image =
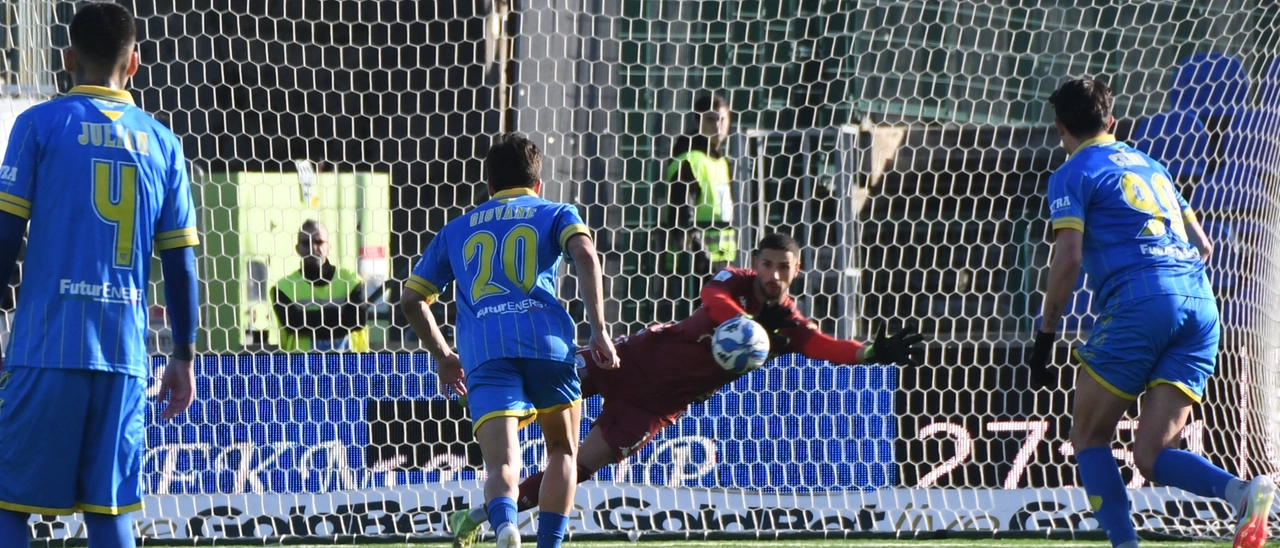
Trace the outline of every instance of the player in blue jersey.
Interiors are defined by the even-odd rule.
[[[1115,547],[1137,547],[1129,500],[1111,445],[1118,421],[1141,394],[1143,399],[1133,451],[1137,467],[1145,477],[1207,497],[1219,497],[1237,506],[1238,522],[1234,547],[1262,547],[1267,537],[1267,517],[1276,487],[1266,475],[1246,482],[1217,467],[1200,455],[1176,448],[1193,405],[1201,400],[1208,377],[1214,372],[1219,339],[1218,312],[1204,268],[1213,248],[1189,205],[1175,189],[1167,169],[1145,154],[1118,141],[1108,132],[1113,123],[1110,89],[1100,80],[1080,78],[1067,81],[1049,98],[1056,115],[1055,123],[1070,158],[1050,177],[1048,195],[1055,241],[1041,323],[1029,362],[1034,382],[1040,386],[1052,380],[1047,368],[1057,336],[1056,331],[1083,264],[1102,311],[1086,344],[1074,353],[1081,366],[1076,382],[1071,435],[1080,477],[1097,520]]]
[[[554,548],[562,543],[575,490],[581,390],[575,364],[574,323],[557,299],[556,276],[562,254],[573,259],[591,330],[589,350],[602,369],[618,368],[618,359],[603,319],[603,291],[599,264],[590,234],[574,207],[539,198],[542,156],[537,146],[524,137],[512,134],[501,136],[490,149],[485,162],[491,199],[443,227],[426,249],[407,284],[402,303],[407,318],[436,361],[441,382],[467,398],[475,432],[489,476],[483,486],[488,514],[499,548],[519,547],[515,501],[522,459],[517,434],[520,425],[536,418],[542,429],[547,452],[547,468],[542,487],[537,547]],[[458,354],[449,349],[427,307],[449,284],[456,282]]]
[[[134,528],[128,513],[142,508],[141,471],[148,357],[145,342],[150,261],[154,251],[160,251],[175,350],[161,380],[158,397],[167,404],[160,416],[167,419],[184,411],[193,400],[193,347],[197,319],[194,253],[197,238],[185,160],[179,141],[168,129],[137,107],[123,86],[138,68],[133,14],[119,4],[93,3],[77,12],[69,25],[70,45],[64,61],[76,85],[67,95],[30,108],[16,119],[0,170],[0,279],[9,280],[24,233],[29,230],[22,290],[14,317],[14,327],[0,377],[0,546],[27,546],[30,514],[68,514],[81,511],[92,547],[134,547]]]
[[[71,19],[65,64],[77,85],[67,95],[32,107],[16,119],[0,171],[0,279],[8,279],[27,232],[26,268],[0,384],[0,546],[28,545],[30,513],[82,513],[92,547],[134,547],[133,522],[127,514],[142,507],[143,412],[146,404],[147,352],[147,288],[153,251],[160,251],[174,350],[159,386],[165,420],[185,410],[193,398],[192,344],[196,336],[195,217],[182,147],[173,133],[134,105],[124,83],[137,72],[136,21],[121,5],[103,3],[86,5]]]

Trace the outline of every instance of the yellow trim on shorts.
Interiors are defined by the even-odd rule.
[[[532,423],[536,417],[536,411],[532,409],[527,410],[501,410],[488,413],[473,421],[472,431],[476,432],[484,422],[494,418],[505,417],[513,417],[518,419],[518,429]]]
[[[144,507],[142,501],[134,504],[121,507],[92,505],[84,503],[77,503],[75,508],[79,511],[88,513],[112,515],[117,516],[141,510]]]
[[[548,408],[540,409],[536,409],[537,414],[549,414],[572,408],[580,405],[583,400],[579,399],[563,404],[559,404]]]
[[[1097,373],[1092,368],[1080,355],[1077,348],[1071,352],[1072,354],[1090,376],[1107,390],[1120,397],[1132,401],[1137,400],[1139,396],[1126,393],[1119,389],[1104,379]]]
[[[1165,379],[1155,379],[1147,384],[1148,389],[1160,384],[1169,384],[1179,389],[1187,395],[1196,403],[1202,403],[1202,397],[1197,395],[1186,385],[1182,383]]]
[[[59,509],[26,505],[11,503],[0,501],[0,509],[29,514],[56,515],[71,515],[78,511],[74,508],[63,508]]]
[[[142,510],[143,506],[142,502],[120,507],[94,505],[78,502],[71,508],[51,508],[11,503],[0,501],[0,509],[23,513],[47,515],[70,515],[84,512],[97,514],[120,515]]]

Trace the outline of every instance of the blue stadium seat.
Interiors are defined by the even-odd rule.
[[[1172,110],[1193,112],[1202,117],[1230,116],[1248,104],[1250,81],[1246,70],[1239,60],[1227,54],[1219,52],[1205,52],[1191,55],[1180,63],[1175,73],[1173,83],[1169,92]]]
[[[1273,171],[1271,164],[1275,162],[1277,149],[1274,134],[1280,126],[1275,116],[1260,109],[1239,109],[1230,119],[1223,135],[1219,154],[1220,164],[1195,185],[1190,200],[1191,206],[1197,211],[1229,212],[1254,210],[1262,206],[1264,195],[1263,177]]]
[[[1215,248],[1207,266],[1208,274],[1217,296],[1225,297],[1234,293],[1242,267],[1241,259],[1242,244],[1256,228],[1251,222],[1239,220],[1203,220],[1202,226],[1207,236]]]
[[[1143,119],[1137,124],[1131,139],[1133,146],[1160,162],[1177,178],[1199,177],[1204,174],[1208,160],[1209,135],[1204,125],[1195,113],[1186,111],[1172,111],[1159,113]]]
[[[1259,108],[1267,112],[1274,113],[1280,111],[1280,57],[1276,57],[1268,66],[1267,70],[1262,77],[1260,81],[1259,92]]]

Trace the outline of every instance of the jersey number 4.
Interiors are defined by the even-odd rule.
[[[115,259],[114,263],[117,268],[132,268],[134,261],[134,242],[136,211],[136,187],[138,166],[127,163],[116,163],[104,160],[94,160],[93,197],[95,209],[100,219],[115,229]]]
[[[1136,210],[1150,215],[1151,219],[1146,222],[1139,236],[1164,236],[1168,230],[1172,230],[1182,241],[1188,240],[1181,210],[1172,182],[1161,174],[1155,174],[1149,182],[1135,173],[1125,173],[1121,182],[1125,198],[1129,206]]]
[[[521,224],[514,227],[502,237],[501,248],[502,271],[511,282],[527,294],[533,287],[537,274],[537,251],[538,234],[532,226]],[[492,232],[481,231],[473,234],[467,239],[463,253],[465,262],[470,265],[473,260],[478,260],[475,279],[471,286],[471,299],[473,303],[488,296],[504,294],[509,290],[493,282],[495,263],[499,249],[497,238]]]

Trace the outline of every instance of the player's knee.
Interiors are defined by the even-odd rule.
[[[1148,447],[1138,446],[1134,448],[1134,463],[1143,477],[1150,479],[1155,477],[1154,469],[1155,463],[1159,455],[1165,448],[1163,447]]]
[[[1114,436],[1114,426],[1111,429],[1095,431],[1083,424],[1073,425],[1070,435],[1070,440],[1074,448],[1077,453],[1083,450],[1094,447],[1111,445],[1112,439]]]
[[[574,458],[577,454],[577,444],[567,439],[545,439],[547,453],[549,457]]]

